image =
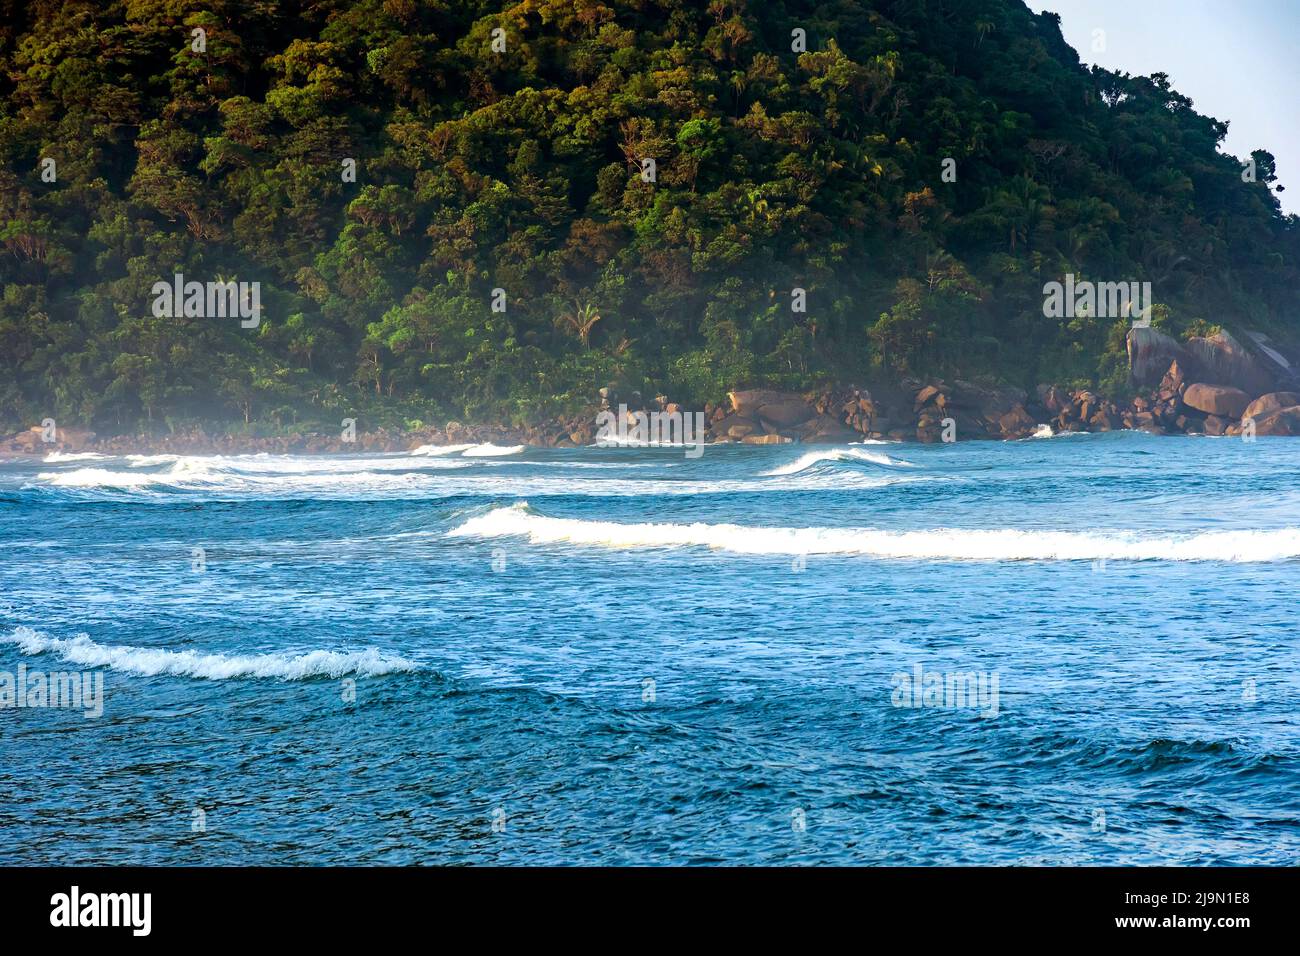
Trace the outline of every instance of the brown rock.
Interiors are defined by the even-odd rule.
[[[792,439],[785,436],[773,433],[758,435],[749,434],[743,437],[741,441],[747,444],[762,444],[760,445],[792,443]]]
[[[929,385],[922,388],[916,395],[914,401],[914,408],[918,410],[934,397],[940,394],[940,390],[937,386]]]
[[[731,403],[734,414],[752,417],[764,405],[787,402],[798,402],[802,404],[803,400],[799,395],[767,389],[753,389],[729,392],[728,397]]]
[[[765,425],[774,425],[780,427],[796,425],[807,421],[816,415],[815,409],[801,399],[794,399],[767,403],[760,406],[757,413]]]
[[[1210,415],[1229,418],[1239,418],[1251,402],[1249,396],[1239,389],[1226,386],[1212,385],[1197,383],[1189,386],[1183,396],[1183,401],[1187,406]]]
[[[1100,431],[1106,431],[1113,430],[1116,426],[1116,421],[1110,412],[1102,410],[1096,413],[1089,421],[1090,425]]]
[[[799,427],[799,436],[802,441],[818,443],[845,443],[858,440],[859,434],[846,426],[831,415],[820,415]]]
[[[1226,423],[1225,419],[1219,417],[1214,415],[1210,415],[1205,419],[1204,426],[1204,430],[1206,435],[1216,436],[1224,434]]]
[[[1238,387],[1254,395],[1263,393],[1273,386],[1272,378],[1248,352],[1227,331],[1220,331],[1206,338],[1191,338],[1186,344],[1186,348],[1204,370],[1202,381]]]
[[[1162,393],[1168,392],[1171,396],[1180,392],[1186,381],[1186,375],[1184,367],[1176,358],[1170,365],[1159,386]]]
[[[1039,385],[1038,390],[1039,401],[1049,413],[1054,416],[1059,414],[1069,403],[1069,398],[1062,390],[1055,386]]]
[[[737,415],[730,415],[712,424],[712,428],[715,434],[739,439],[753,432],[761,431],[761,427],[755,419]]]
[[[1138,387],[1148,387],[1156,385],[1175,359],[1185,368],[1190,366],[1190,355],[1185,348],[1173,339],[1153,327],[1129,329],[1127,343],[1131,382]]]
[[[1289,392],[1274,392],[1262,396],[1253,401],[1244,411],[1241,417],[1259,419],[1283,408],[1300,405],[1300,394]]]
[[[1021,404],[1017,404],[1012,410],[1001,416],[998,420],[999,427],[1004,437],[1022,437],[1031,433],[1035,430],[1037,424]]]
[[[1295,405],[1277,410],[1256,421],[1256,435],[1265,436],[1300,436],[1300,405]]]

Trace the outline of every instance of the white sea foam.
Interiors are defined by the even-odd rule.
[[[476,516],[448,533],[451,537],[482,537],[525,536],[533,543],[564,543],[619,548],[700,546],[746,554],[813,555],[856,555],[909,560],[1003,561],[1142,560],[1249,562],[1281,561],[1300,557],[1300,528],[1246,531],[1214,531],[1180,535],[1002,529],[933,529],[910,531],[891,531],[868,528],[791,528],[714,524],[630,524],[549,517],[530,511],[525,502]]]
[[[105,460],[108,456],[101,454],[92,452],[74,453],[52,452],[42,460],[46,463],[60,463],[80,461]]]
[[[616,434],[611,434],[603,437],[591,443],[588,447],[598,448],[605,447],[642,448],[694,448],[703,443],[693,441],[688,443],[682,441],[641,439],[633,435],[620,436]]]
[[[465,450],[461,455],[466,458],[485,457],[500,457],[521,454],[525,449],[526,445],[498,446],[491,443],[486,443],[473,446]]]
[[[583,462],[491,456],[477,462],[455,454],[429,457],[402,453],[387,455],[318,456],[292,455],[141,456],[127,462],[128,466],[95,463],[94,467],[62,467],[42,471],[21,487],[65,489],[84,495],[129,496],[144,503],[169,500],[161,491],[221,498],[311,498],[358,499],[478,494],[517,497],[560,495],[615,496],[645,495],[666,496],[819,490],[873,489],[899,483],[963,480],[949,476],[899,474],[897,470],[872,474],[858,468],[825,474],[812,469],[803,474],[684,480],[676,478],[678,462],[647,463]],[[645,470],[643,479],[602,480],[584,475],[588,469],[632,467]],[[541,474],[513,475],[493,474],[484,464],[528,466]],[[521,446],[501,451],[515,453]],[[873,455],[858,449],[857,455]]]
[[[1083,431],[1072,431],[1068,430],[1054,431],[1050,424],[1043,423],[1037,426],[1036,431],[1027,438],[1031,439],[1044,439],[1070,437],[1084,437],[1095,433]]]
[[[353,652],[316,650],[299,653],[274,653],[251,655],[206,654],[188,650],[181,651],[121,645],[100,645],[84,634],[71,638],[51,637],[27,627],[17,627],[11,635],[0,638],[0,642],[15,645],[25,654],[54,654],[66,662],[87,667],[103,667],[144,676],[165,675],[214,680],[237,678],[267,678],[285,680],[299,680],[313,677],[374,676],[417,669],[419,665],[398,656],[385,655],[374,648]]]
[[[156,483],[155,477],[150,474],[118,472],[100,468],[80,468],[65,472],[42,472],[37,475],[38,479],[56,487],[75,488],[142,488]]]
[[[407,453],[412,456],[438,457],[456,455],[467,458],[512,456],[525,451],[526,445],[500,446],[490,443],[478,444],[423,445]]]
[[[159,485],[189,485],[216,483],[223,479],[223,475],[214,470],[213,459],[178,457],[167,472],[149,473],[141,471],[125,472],[102,468],[80,468],[69,471],[39,473],[37,477],[55,487],[82,488],[110,488],[131,489]]]
[[[409,451],[410,456],[420,456],[433,457],[460,454],[476,446],[472,444],[461,444],[439,445],[426,444]]]
[[[782,476],[798,474],[822,462],[831,461],[845,462],[860,461],[891,467],[915,467],[912,463],[881,453],[867,451],[856,448],[828,448],[805,453],[794,461],[763,473],[764,476]]]

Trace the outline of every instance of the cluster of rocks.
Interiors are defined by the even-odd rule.
[[[1278,385],[1295,380],[1290,364],[1276,350],[1260,344],[1248,349],[1225,330],[1181,344],[1157,330],[1140,327],[1129,332],[1130,379],[1139,392],[1128,402],[1117,402],[1085,389],[1069,390],[1041,384],[1033,396],[1014,388],[985,386],[963,381],[923,383],[912,378],[868,390],[854,387],[803,395],[762,389],[731,392],[728,407],[706,407],[709,441],[764,444],[794,442],[844,442],[866,438],[930,442],[972,438],[1019,439],[1042,433],[1045,425],[1054,432],[1140,430],[1158,434],[1259,435],[1300,435],[1300,385],[1295,391]]]
[[[1184,433],[1233,436],[1248,432],[1262,436],[1290,436],[1300,434],[1300,385],[1289,362],[1279,352],[1258,341],[1249,349],[1225,330],[1181,344],[1152,328],[1130,330],[1128,341],[1131,381],[1139,387],[1155,385],[1137,395],[1126,409],[1118,410],[1121,426],[1159,433]]]
[[[1037,424],[1026,408],[1026,394],[1018,389],[985,387],[962,381],[923,384],[907,378],[897,384],[869,389],[853,386],[804,395],[762,389],[730,392],[728,407],[706,408],[709,441],[765,444],[792,442],[839,443],[864,439],[938,441],[949,435],[953,438],[1014,438],[1033,432]]]
[[[95,442],[96,434],[91,431],[80,429],[47,428],[41,425],[35,425],[29,429],[0,440],[0,455],[34,456],[46,454],[53,450],[66,451],[79,451],[88,450]]]
[[[1247,348],[1225,331],[1179,343],[1153,328],[1134,328],[1128,338],[1130,378],[1138,393],[1123,404],[1088,391],[1041,385],[1032,396],[1017,388],[988,386],[960,380],[924,382],[911,378],[864,387],[846,386],[802,394],[766,389],[733,390],[725,404],[704,406],[704,440],[713,443],[780,444],[792,442],[841,443],[866,439],[931,442],[977,438],[1018,439],[1041,433],[1046,425],[1056,432],[1131,429],[1159,434],[1258,435],[1300,435],[1300,385],[1279,387],[1299,380],[1282,354],[1259,341]],[[523,444],[541,447],[583,447],[598,440],[597,411],[693,414],[662,395],[646,403],[637,392],[621,394],[612,386],[600,390],[601,407],[590,412],[520,429],[448,422],[444,428],[359,430],[349,441],[341,434],[302,433],[257,437],[189,431],[163,436],[119,436],[100,439],[90,431],[59,428],[52,444],[40,425],[0,441],[0,455],[45,455],[51,451],[126,454],[144,450],[181,454],[402,452],[426,445],[473,443]]]

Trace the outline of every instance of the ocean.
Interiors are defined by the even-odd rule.
[[[996,443],[709,446],[696,458],[677,448],[538,449],[474,446],[354,456],[57,456],[0,465],[0,864],[868,864],[1295,864],[1300,857],[1300,443],[1102,433]]]

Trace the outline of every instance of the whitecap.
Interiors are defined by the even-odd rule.
[[[373,648],[352,652],[313,650],[296,653],[278,653],[235,655],[121,645],[101,645],[83,634],[70,638],[51,637],[27,627],[18,627],[0,642],[16,645],[24,654],[53,654],[66,662],[86,667],[103,667],[143,676],[167,675],[212,680],[239,678],[264,678],[286,680],[299,680],[313,677],[374,676],[417,669],[418,665],[401,657],[386,655]]]
[[[89,452],[76,453],[52,452],[43,459],[43,463],[59,463],[81,461],[105,460],[108,456],[99,453]]]
[[[526,537],[532,543],[563,543],[617,548],[698,546],[744,554],[805,555],[858,555],[890,559],[952,561],[1067,561],[1086,560],[1264,562],[1300,559],[1300,528],[1240,531],[1211,531],[1184,535],[1006,529],[934,529],[895,531],[870,528],[772,527],[720,524],[624,523],[550,517],[531,511],[524,502],[473,517],[447,534],[451,537]]]
[[[525,449],[526,445],[500,446],[490,443],[485,443],[470,447],[463,452],[462,456],[467,458],[480,457],[503,457],[522,453]]]
[[[828,448],[807,452],[794,461],[763,473],[764,476],[772,477],[798,474],[822,462],[848,462],[859,461],[891,467],[915,467],[912,463],[881,453],[852,448]]]
[[[412,456],[440,456],[458,454],[475,447],[473,444],[460,444],[438,445],[426,444],[411,450],[408,454]]]
[[[155,476],[142,473],[131,473],[117,472],[100,468],[81,468],[64,472],[42,472],[37,475],[38,480],[44,481],[55,487],[76,488],[139,488],[151,485],[157,482]]]

